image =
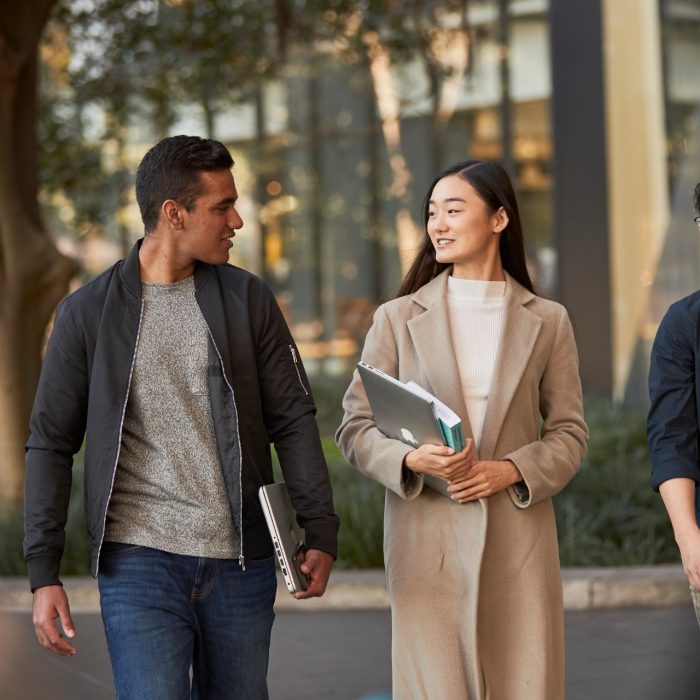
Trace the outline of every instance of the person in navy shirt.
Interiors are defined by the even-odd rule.
[[[669,514],[685,571],[690,584],[697,617],[700,625],[700,365],[700,289],[671,305],[661,322],[652,348],[649,377],[650,407],[647,424],[647,430],[652,467],[652,486],[660,493]],[[695,223],[700,230],[700,182],[694,191]]]

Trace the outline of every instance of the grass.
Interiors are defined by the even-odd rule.
[[[644,415],[600,402],[588,402],[586,416],[591,432],[588,455],[578,476],[554,499],[562,566],[608,566],[649,564],[680,561],[669,522],[660,497],[651,490],[649,457],[646,443]],[[346,380],[326,380],[314,383],[314,393],[319,409],[318,418],[333,487],[336,510],[341,519],[338,568],[365,568],[382,566],[383,488],[347,466],[334,443],[332,435],[342,416],[340,399],[347,384]],[[89,564],[89,544],[83,525],[82,473],[78,463],[74,480],[62,575],[87,573]],[[20,510],[8,512],[0,522],[0,575],[24,575],[25,567],[21,552],[22,530]]]

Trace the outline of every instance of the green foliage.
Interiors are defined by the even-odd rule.
[[[176,107],[205,101],[208,108],[223,109],[249,95],[259,78],[273,74],[280,63],[280,35],[288,29],[280,13],[281,5],[271,0],[223,0],[163,2],[142,2],[138,0],[95,0],[77,2],[68,0],[54,13],[54,22],[66,27],[73,55],[70,71],[71,86],[88,99],[103,101],[106,106],[128,120],[129,110],[141,103],[157,128],[165,131],[176,120]]]
[[[562,566],[609,566],[649,564],[678,561],[679,557],[669,520],[660,498],[650,487],[650,466],[645,433],[645,417],[640,413],[602,403],[589,402],[586,415],[591,432],[588,455],[578,476],[554,499]],[[381,540],[383,509],[382,488],[345,466],[333,443],[327,440],[324,444],[334,488],[336,509],[341,518],[340,566],[362,567],[375,566],[381,561]],[[324,397],[324,402],[331,404],[330,397]]]
[[[341,568],[370,568],[383,566],[383,552],[382,548],[383,524],[384,488],[348,466],[333,441],[329,439],[324,439],[324,448],[333,487],[336,512],[340,516],[341,526],[339,533],[339,554],[337,566]]]
[[[350,375],[339,377],[312,377],[311,382],[311,389],[317,409],[316,417],[321,435],[331,438],[340,424],[343,416],[342,399],[351,379]]]
[[[669,522],[660,497],[650,488],[650,468],[643,415],[602,403],[589,403],[586,414],[591,432],[588,455],[580,472],[567,488],[554,498],[562,566],[609,566],[649,564],[678,561],[679,557]],[[341,519],[338,568],[382,567],[382,545],[384,489],[347,465],[335,445],[332,434],[341,417],[340,401],[347,384],[347,379],[314,380],[314,394],[319,410],[319,422],[322,427],[323,445],[333,486],[336,510]],[[89,565],[89,542],[83,524],[82,466],[76,465],[62,574],[87,574]],[[24,575],[25,569],[21,551],[22,533],[21,512],[13,511],[0,520],[0,575]]]
[[[71,222],[80,232],[94,226],[104,227],[114,206],[110,199],[110,193],[126,188],[123,179],[128,179],[128,175],[121,170],[109,175],[103,172],[100,146],[83,138],[84,122],[79,106],[72,101],[58,96],[51,97],[45,92],[40,95],[41,107],[37,124],[38,139],[40,144],[40,185],[45,196],[60,194],[71,202],[73,215]]]
[[[22,520],[22,513],[19,507],[10,508],[3,506],[0,517],[0,576],[19,576],[27,574],[22,554],[23,527]]]
[[[588,454],[578,475],[554,500],[562,566],[602,566],[647,564],[677,561],[679,557],[669,520],[660,498],[650,487],[650,465],[645,433],[645,416],[638,412],[613,406],[608,403],[589,401],[587,405],[586,418],[591,432]],[[324,447],[334,487],[336,509],[341,518],[340,565],[364,568],[381,562],[383,505],[382,488],[346,466],[334,443],[329,438],[324,440]],[[324,436],[331,436],[342,418],[341,398],[350,378],[315,380],[312,387],[318,408],[318,419]]]
[[[132,182],[129,144],[156,141],[174,130],[180,118],[201,115],[206,136],[216,138],[217,118],[228,113],[232,106],[243,103],[255,107],[258,137],[264,141],[265,110],[263,85],[294,72],[298,60],[311,72],[315,57],[360,67],[359,73],[367,73],[369,63],[381,48],[394,64],[419,56],[428,80],[436,127],[440,131],[444,114],[437,113],[445,80],[459,68],[444,47],[455,33],[471,37],[466,0],[448,0],[442,3],[398,2],[391,0],[142,0],[64,0],[55,4],[41,44],[42,67],[40,84],[39,141],[41,182],[48,195],[58,190],[66,199],[55,207],[69,203],[74,215],[67,225],[102,234],[125,203]],[[289,131],[301,136],[305,128],[291,121]],[[468,57],[473,41],[463,42]],[[262,160],[263,148],[259,146],[258,160]]]
[[[588,454],[579,473],[568,487],[554,499],[557,520],[562,566],[638,565],[677,561],[679,556],[668,517],[658,494],[653,492],[650,485],[651,469],[646,439],[644,414],[597,403],[588,405],[586,415],[591,434]]]
[[[287,4],[266,0],[189,0],[144,2],[140,0],[65,0],[55,5],[41,43],[40,106],[37,123],[41,184],[45,202],[61,208],[67,225],[86,233],[103,233],[126,203],[133,176],[128,147],[135,131],[153,141],[168,135],[181,115],[201,111],[205,135],[214,139],[216,118],[236,104],[253,101],[263,80],[274,77],[285,64],[284,45],[291,18],[282,13]],[[58,203],[49,200],[58,193],[62,196]],[[65,213],[68,202],[72,215]]]
[[[66,545],[61,564],[61,575],[85,575],[89,573],[90,557],[90,543],[84,524],[83,471],[81,459],[76,459],[73,475],[70,506],[66,528]],[[23,557],[22,547],[23,539],[23,526],[22,511],[20,507],[0,511],[0,576],[26,576],[26,567]]]

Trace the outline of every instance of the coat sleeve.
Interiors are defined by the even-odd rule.
[[[280,310],[271,292],[264,287],[262,309],[257,344],[258,381],[261,393],[265,425],[276,450],[292,504],[297,514],[299,525],[305,529],[306,546],[337,556],[337,535],[340,520],[334,511],[332,488],[315,418],[316,409],[308,380],[299,353]]]
[[[47,346],[30,421],[30,432],[25,451],[25,527],[24,550],[32,590],[42,586],[59,584],[59,566],[63,553],[72,475],[73,455],[79,451],[84,438],[88,395],[88,374],[85,344],[68,299],[62,302],[57,311],[53,330]]]
[[[512,488],[507,490],[512,500],[519,507],[524,508],[552,497],[566,486],[578,471],[587,450],[588,429],[584,417],[578,357],[573,331],[566,310],[562,307],[551,352],[540,381],[539,410],[543,420],[539,439],[522,447],[502,457],[513,462],[522,474],[527,490],[521,489],[519,493]]]
[[[337,444],[348,462],[366,476],[380,483],[406,500],[419,496],[423,486],[423,478],[404,468],[403,459],[413,448],[404,442],[386,437],[376,426],[359,373],[355,370],[351,383],[343,398],[344,418],[336,433]],[[373,324],[366,338],[361,360],[394,377],[398,377],[398,365],[397,346],[392,327],[384,305],[375,312]]]
[[[660,484],[671,478],[689,478],[700,484],[700,464],[698,460],[698,428],[696,398],[695,353],[694,339],[691,331],[696,327],[684,308],[679,302],[671,307],[661,322],[652,348],[649,377],[650,408],[647,423],[647,429],[652,467],[652,487],[658,491]]]

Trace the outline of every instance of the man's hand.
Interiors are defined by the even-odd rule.
[[[293,596],[298,599],[302,599],[314,597],[319,597],[324,594],[331,571],[333,563],[333,557],[329,554],[320,550],[314,549],[309,549],[305,554],[299,553],[299,559],[301,560],[300,569],[309,579],[307,590],[294,593]]]
[[[77,649],[65,639],[58,629],[55,621],[59,618],[65,636],[71,639],[75,637],[75,631],[66,594],[62,586],[58,585],[51,585],[35,589],[33,600],[33,622],[37,638],[40,644],[54,653],[61,656],[71,656],[77,653]]]
[[[700,531],[697,527],[694,530],[690,530],[678,539],[678,543],[685,573],[688,578],[690,584],[696,591],[700,591]]]
[[[680,551],[684,569],[690,584],[694,589],[700,591],[700,530],[696,519],[694,502],[696,484],[691,478],[671,478],[661,483],[659,490],[670,517],[674,532],[675,539]]]
[[[428,474],[442,479],[449,482],[465,478],[472,463],[473,440],[468,439],[464,449],[456,453],[452,448],[442,445],[424,444],[407,454],[404,459],[405,466],[414,472]]]
[[[490,496],[501,491],[522,480],[522,476],[514,463],[508,460],[502,461],[473,461],[465,477],[459,481],[451,480],[451,484],[448,488],[453,500],[463,503]]]

